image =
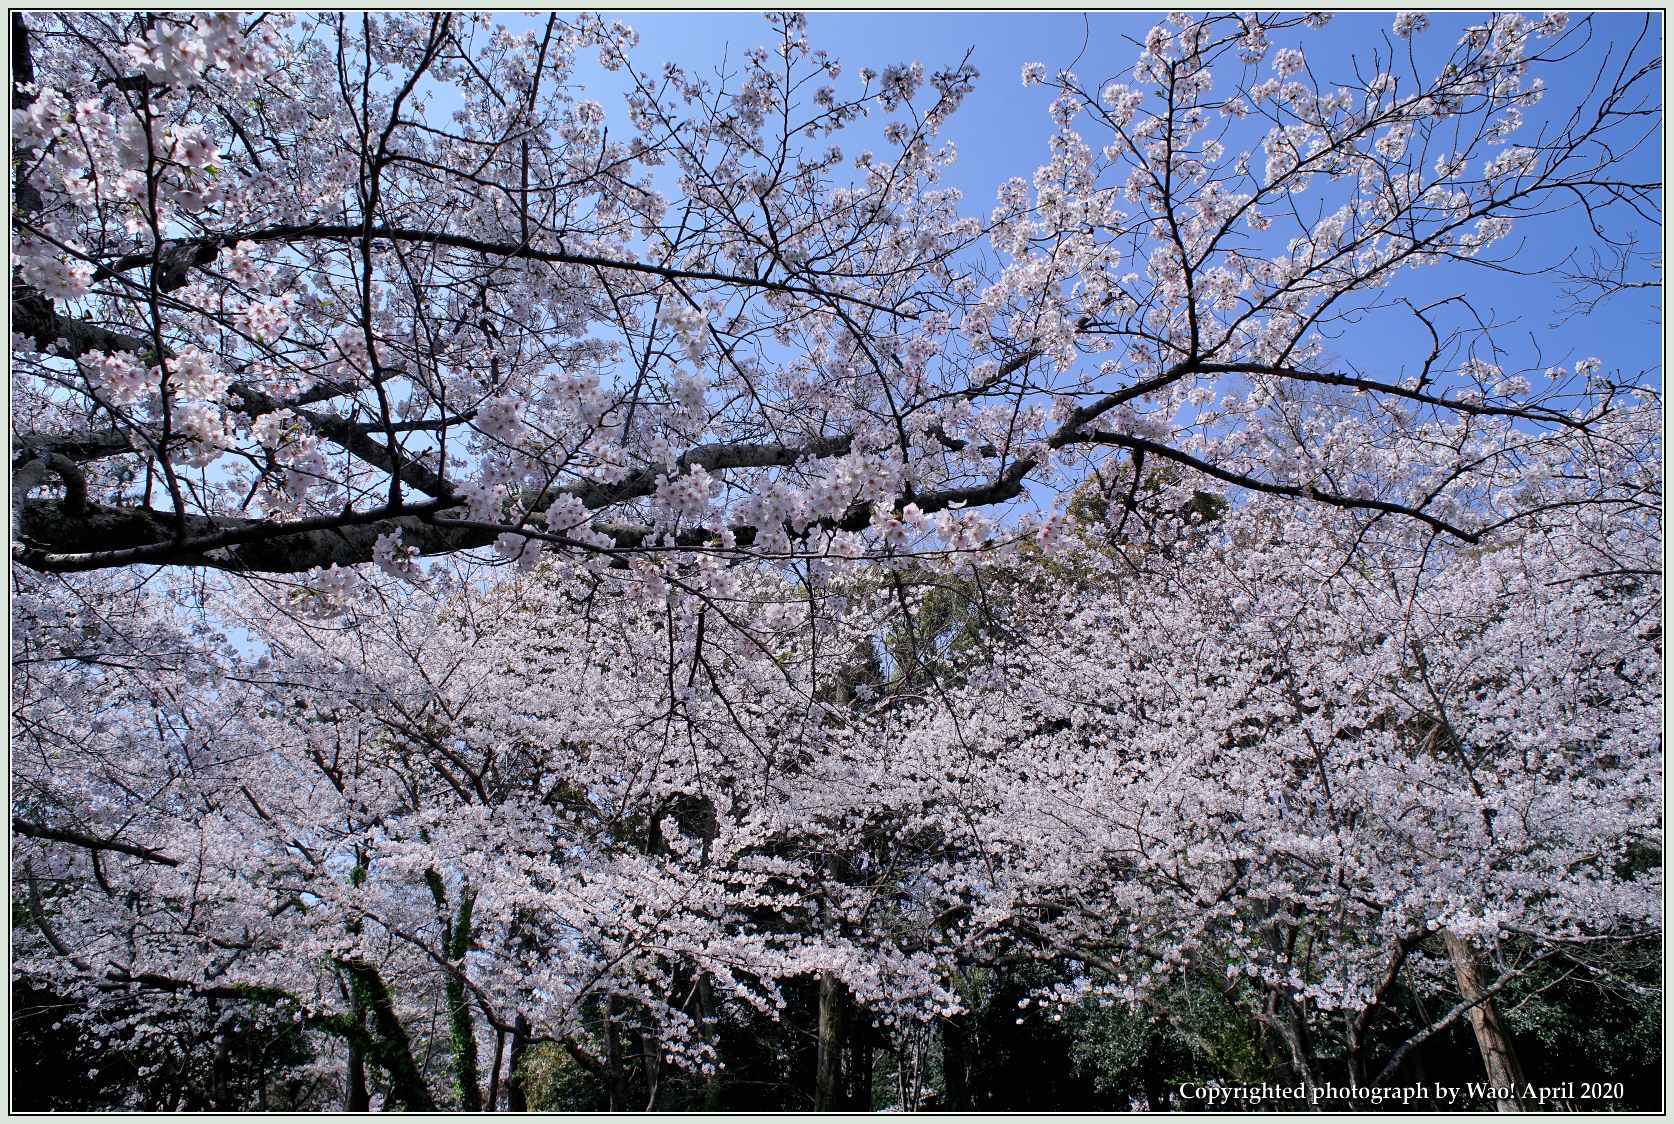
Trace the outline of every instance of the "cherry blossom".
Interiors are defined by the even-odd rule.
[[[1530,346],[1483,314],[1461,277],[1542,269],[1529,249],[1561,212],[1607,244],[1619,218],[1657,212],[1661,193],[1624,164],[1661,122],[1654,60],[1639,42],[1574,105],[1555,106],[1545,83],[1597,30],[1588,17],[1484,15],[1399,14],[1352,63],[1329,49],[1325,13],[1181,14],[1064,69],[1022,67],[1044,144],[978,197],[952,186],[965,105],[980,77],[968,58],[871,61],[848,78],[803,16],[778,14],[724,70],[643,58],[631,27],[599,16],[383,12],[152,14],[75,11],[13,16],[13,775],[15,974],[68,996],[90,1028],[170,1010],[213,1029],[222,1010],[302,1026],[347,1109],[387,1108],[481,1108],[520,1049],[545,1041],[591,1073],[611,1073],[618,1033],[688,1074],[714,1074],[722,1029],[785,1017],[788,990],[812,981],[888,1035],[921,1035],[961,1010],[959,972],[1021,956],[1069,966],[1029,1003],[1154,1005],[1170,982],[1206,967],[1312,1082],[1329,1057],[1380,1081],[1420,1039],[1381,1053],[1371,1031],[1399,985],[1468,1020],[1534,959],[1660,934],[1661,396],[1611,341],[1556,328]],[[1371,324],[1399,345],[1341,355],[1338,339]],[[583,59],[603,66],[613,91],[582,88]]]

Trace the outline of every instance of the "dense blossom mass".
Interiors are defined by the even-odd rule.
[[[949,185],[962,106],[980,78],[970,60],[851,70],[811,44],[803,16],[769,16],[769,43],[718,69],[642,60],[630,27],[593,16],[74,13],[14,15],[12,294],[14,978],[61,998],[80,1032],[168,1057],[186,1038],[291,1024],[317,1108],[520,1106],[539,1046],[607,1086],[612,1107],[657,1105],[663,1072],[719,1090],[733,1032],[789,1021],[818,981],[818,1108],[871,1089],[853,1026],[907,1048],[936,1031],[946,1073],[976,973],[1028,961],[1056,967],[1020,1004],[1051,1018],[1099,1006],[1182,1018],[1169,989],[1206,977],[1296,1081],[1387,1082],[1432,1037],[1469,1024],[1490,1079],[1519,1075],[1494,995],[1553,962],[1600,974],[1612,950],[1661,937],[1661,402],[1654,373],[1620,371],[1603,342],[1560,331],[1535,361],[1443,275],[1525,269],[1527,241],[1565,217],[1609,246],[1660,215],[1660,187],[1627,171],[1660,127],[1656,57],[1630,34],[1579,105],[1552,107],[1544,78],[1600,34],[1591,20],[1503,15],[1454,20],[1401,12],[1352,60],[1318,45],[1325,14],[1173,15],[1133,42],[1083,52],[1088,76],[1026,64],[1051,121],[1047,161],[980,206]],[[1369,367],[1346,341],[1372,323],[1409,346]],[[1432,1014],[1392,1039],[1397,997]]]

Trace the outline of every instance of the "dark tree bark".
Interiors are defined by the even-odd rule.
[[[1158,1112],[1168,1109],[1168,1091],[1162,1067],[1163,1032],[1159,1023],[1153,1021],[1148,1025],[1140,1060],[1141,1080],[1149,1111]]]
[[[388,1075],[390,1083],[388,1098],[392,1108],[399,1107],[408,1111],[434,1112],[437,1106],[412,1055],[410,1039],[395,1012],[392,998],[379,972],[369,965],[346,962],[342,965],[349,976],[352,986],[369,1015],[374,1033],[374,1063]]]
[[[945,1018],[942,1023],[942,1065],[946,1110],[951,1111],[965,1111],[971,1109],[967,1069],[968,1036],[966,1012]]]
[[[521,1067],[527,1047],[530,1027],[526,1017],[520,1013],[516,1016],[513,1026],[506,1083],[508,1112],[527,1112],[528,1108]]]
[[[484,1111],[493,1112],[498,1110],[500,1080],[500,1076],[507,1036],[503,1030],[495,1030],[495,1047],[491,1069],[486,1101]]]
[[[820,977],[818,1013],[818,1054],[816,1068],[815,1111],[836,1111],[840,1106],[842,1067],[841,1063],[844,1032],[844,1006],[841,984],[831,972],[823,972]]]
[[[370,1110],[370,1095],[366,1079],[365,1060],[358,1037],[350,1037],[347,1041],[348,1050],[346,1112],[366,1112]],[[353,1025],[358,1028],[364,1027],[365,1014],[357,991],[351,988],[350,997]]]
[[[630,1111],[630,1099],[627,1064],[619,1019],[620,1010],[616,997],[612,996],[607,1000],[605,1033],[607,1080],[607,1090],[610,1111]]]
[[[845,1009],[844,1018],[846,1033],[842,1108],[850,1111],[869,1112],[873,1109],[874,1039],[872,1027],[845,992],[843,998]]]

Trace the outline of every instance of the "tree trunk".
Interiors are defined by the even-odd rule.
[[[230,1062],[231,1046],[228,1032],[224,1029],[217,1032],[213,1056],[209,1098],[210,1108],[219,1111],[230,1111],[236,1107],[232,1102],[230,1087],[231,1066]],[[215,1010],[219,1004],[212,1004],[211,1010]]]
[[[873,1106],[873,1051],[872,1028],[843,990],[840,997],[844,1007],[844,1020],[846,1048],[843,1052],[846,1060],[844,1067],[842,1108],[849,1111],[870,1112]]]
[[[369,965],[340,961],[358,995],[360,1005],[368,1012],[373,1030],[374,1061],[390,1081],[388,1096],[391,1108],[399,1107],[407,1111],[434,1112],[436,1107],[420,1070],[412,1056],[410,1039],[396,1014],[388,988],[377,969]]]
[[[1286,999],[1285,1040],[1291,1052],[1294,1066],[1306,1089],[1309,1109],[1318,1112],[1318,1102],[1315,1096],[1317,1084],[1312,1065],[1312,1048],[1305,1018],[1298,1004],[1293,1000]]]
[[[1152,1020],[1147,1029],[1140,1059],[1141,1078],[1148,1111],[1155,1112],[1168,1111],[1168,1089],[1162,1067],[1162,1050],[1164,1035],[1162,1027],[1156,1020]]]
[[[828,970],[820,975],[818,1027],[818,1051],[816,1067],[815,1111],[834,1111],[839,1108],[842,1091],[842,1059],[844,1033],[844,1010],[842,985]]]
[[[498,1110],[500,1079],[501,1069],[506,1041],[506,1033],[502,1030],[496,1030],[494,1051],[484,1111],[493,1112]]]
[[[347,1038],[347,1087],[345,1112],[370,1112],[370,1096],[366,1078],[365,1060],[357,1035]],[[351,987],[349,991],[351,1014],[355,1028],[359,1030],[365,1026],[365,1016],[359,990]]]
[[[659,1037],[649,1031],[641,1031],[640,1036],[642,1062],[647,1086],[647,1097],[643,1111],[650,1112],[656,1111],[660,1085],[662,1054]]]
[[[519,1012],[514,1021],[508,1061],[508,1069],[506,1083],[508,1112],[527,1112],[528,1108],[521,1070],[521,1066],[527,1046],[529,1024],[525,1016]]]
[[[463,1110],[471,1113],[482,1109],[475,1028],[465,983],[461,976],[449,973],[445,988],[449,1011],[451,1047],[454,1061],[456,1095]],[[470,944],[474,895],[470,889],[462,889],[459,908],[445,951],[450,962],[462,973]]]
[[[618,1020],[619,1005],[615,995],[607,998],[605,1034],[607,1074],[607,1087],[610,1111],[619,1112],[631,1111],[627,1065],[623,1048],[622,1033]]]
[[[1253,1010],[1255,1033],[1259,1047],[1271,1070],[1282,1084],[1288,1087],[1300,1082],[1301,1076],[1295,1065],[1293,1052],[1279,1024],[1279,999],[1272,990],[1266,990],[1262,996],[1260,1010]]]
[[[1468,1013],[1490,1085],[1507,1092],[1495,1100],[1496,1110],[1503,1112],[1522,1112],[1530,1109],[1521,1096],[1525,1081],[1512,1042],[1503,1027],[1493,997],[1485,997],[1488,986],[1483,979],[1478,958],[1468,941],[1449,931],[1442,934],[1463,999],[1477,1003]]]
[[[942,1064],[946,1112],[970,1110],[969,1091],[967,1076],[967,1053],[968,1037],[965,1022],[968,1016],[962,1013],[945,1018],[942,1023]]]

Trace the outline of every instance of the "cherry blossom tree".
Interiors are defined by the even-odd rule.
[[[860,756],[810,681],[799,620],[782,612],[783,592],[736,591],[734,613],[768,617],[746,633],[706,601],[670,599],[663,612],[591,613],[545,570],[502,589],[486,614],[469,587],[347,616],[254,603],[220,607],[220,616],[265,638],[259,659],[139,628],[110,629],[95,609],[68,620],[20,601],[24,667],[18,686],[29,722],[17,745],[14,831],[33,843],[22,865],[40,929],[18,971],[96,991],[135,988],[274,1004],[356,1048],[386,1075],[391,1105],[482,1105],[480,1050],[494,1049],[494,1081],[503,1049],[552,1040],[600,1075],[619,1072],[608,1054],[625,1028],[670,1063],[713,1073],[710,1027],[730,1012],[774,1014],[781,979],[826,973],[859,1000],[901,1018],[926,1017],[952,1003],[924,949],[899,947],[882,928],[856,939],[875,886],[833,880],[823,856],[856,851],[855,817],[837,790],[807,782],[812,758]],[[438,1096],[407,1028],[446,1018],[452,1093]]]
[[[528,1051],[558,1049],[623,1107],[656,1107],[668,1081],[718,1079],[720,1030],[781,1018],[790,990],[817,981],[817,1108],[871,1086],[869,1033],[920,1043],[960,1008],[959,971],[1021,955],[1072,966],[1058,1001],[1145,1004],[1181,973],[1211,965],[1304,1081],[1341,1056],[1357,1081],[1385,1080],[1426,1037],[1468,1019],[1496,1081],[1516,1070],[1492,997],[1531,965],[1659,930],[1661,400],[1646,373],[1617,371],[1561,329],[1538,361],[1433,277],[1542,267],[1518,237],[1569,213],[1612,254],[1611,224],[1658,218],[1661,186],[1628,173],[1661,121],[1649,41],[1623,41],[1582,101],[1553,108],[1542,80],[1594,37],[1591,20],[1495,14],[1423,54],[1430,19],[1408,12],[1352,61],[1314,49],[1323,14],[1178,15],[1106,54],[1111,81],[1027,65],[1021,82],[1051,91],[1047,161],[976,208],[949,184],[960,108],[980,77],[968,59],[848,71],[787,14],[729,71],[644,62],[629,27],[594,16],[494,20],[447,14],[62,13],[13,15],[13,818],[18,977],[68,996],[97,1035],[294,1022],[343,1108],[518,1107]],[[1366,1045],[1397,986],[1448,999],[1443,1017],[1383,1057]],[[1404,324],[1411,347],[1367,369],[1338,353],[1342,334],[1372,322]],[[578,84],[595,58],[623,104]]]
[[[1652,211],[1660,186],[1616,175],[1623,156],[1655,134],[1654,60],[1634,44],[1584,106],[1524,122],[1586,27],[1506,15],[1471,28],[1435,74],[1410,76],[1391,46],[1349,76],[1307,63],[1307,34],[1324,16],[1183,17],[1154,29],[1125,78],[1096,90],[1056,73],[1051,161],[1003,186],[988,218],[970,217],[941,178],[956,153],[941,135],[977,76],[969,64],[844,72],[808,42],[802,17],[774,17],[775,42],[720,78],[637,66],[626,26],[553,17],[522,35],[451,15],[188,17],[89,14],[17,20],[14,440],[20,563],[52,573],[148,563],[285,572],[481,547],[643,561],[677,548],[814,557],[974,536],[975,511],[1127,457],[1177,462],[1245,488],[1408,517],[1470,539],[1511,513],[1470,511],[1472,469],[1514,457],[1533,434],[1588,426],[1610,408],[1612,385],[1503,371],[1462,303],[1405,301],[1416,347],[1378,371],[1356,371],[1332,358],[1327,332],[1403,301],[1390,288],[1407,271],[1465,259],[1504,266],[1511,232],[1558,209]],[[1356,478],[1387,436],[1431,425],[1442,443],[1418,480],[1390,471],[1380,493]],[[595,52],[628,86],[625,128],[569,83],[580,51]],[[1327,389],[1349,430],[1330,441],[1289,433]],[[839,143],[871,119],[883,119],[883,153]]]
[[[967,941],[1005,949],[1018,941],[1083,965],[1077,986],[1038,997],[1047,1005],[1096,1000],[1143,1004],[1188,970],[1225,969],[1225,988],[1280,1045],[1297,1080],[1323,1084],[1322,1059],[1340,1056],[1354,1085],[1387,1080],[1416,1045],[1468,1016],[1496,1085],[1524,1087],[1492,996],[1541,960],[1560,955],[1587,965],[1591,948],[1659,934],[1661,807],[1660,485],[1658,404],[1649,402],[1617,437],[1620,456],[1594,465],[1620,505],[1607,517],[1591,505],[1565,508],[1485,550],[1434,539],[1421,548],[1263,500],[1176,539],[1167,551],[1103,541],[1071,573],[1024,585],[1003,614],[1007,641],[959,689],[890,720],[901,754],[878,789],[902,792],[902,809],[952,843],[940,907],[965,909]],[[1382,1059],[1365,1056],[1366,1033],[1397,984],[1448,997],[1441,1014]]]

